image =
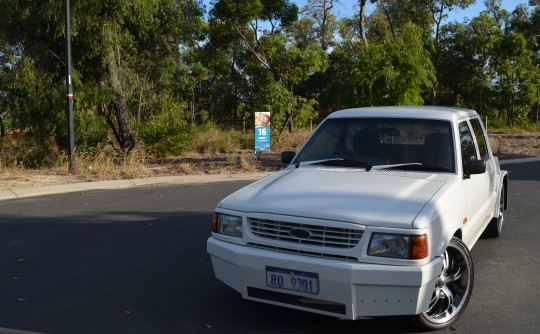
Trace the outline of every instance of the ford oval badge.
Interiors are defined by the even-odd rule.
[[[292,237],[300,239],[307,239],[311,237],[311,233],[307,230],[303,229],[293,229],[289,231],[289,233]]]

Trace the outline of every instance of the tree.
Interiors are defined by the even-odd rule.
[[[469,24],[459,23],[450,23],[444,26],[441,33],[440,50],[440,57],[438,71],[440,93],[439,100],[442,104],[468,107],[477,110],[480,114],[484,114],[486,107],[490,102],[490,95],[492,95],[493,71],[493,66],[495,54],[495,49],[503,37],[503,30],[487,12],[483,12],[478,16],[473,18]]]
[[[532,76],[531,80],[536,87],[536,104],[533,108],[533,118],[536,123],[540,122],[540,2],[537,0],[533,1],[529,1],[529,6],[537,6],[531,11],[528,10],[527,6],[523,5],[518,6],[512,13],[509,25],[510,30],[514,32],[522,33],[527,40],[528,48],[536,55],[533,60],[533,63],[536,68],[531,74]]]
[[[17,128],[31,128],[30,135],[42,143],[45,138],[55,137],[59,142],[63,142],[65,126],[64,117],[56,112],[57,109],[64,110],[62,103],[65,93],[63,63],[63,45],[62,41],[63,17],[62,4],[57,2],[39,3],[31,2],[23,3],[13,0],[5,0],[0,7],[0,35],[1,73],[0,90],[2,97],[2,105],[5,111],[9,110],[9,116],[11,125]]]
[[[496,80],[495,89],[498,94],[498,104],[502,113],[505,112],[507,121],[509,127],[514,127],[517,120],[526,121],[531,105],[535,102],[537,88],[535,86],[536,77],[534,75],[537,71],[538,67],[534,66],[532,60],[532,52],[527,47],[526,39],[522,33],[512,33],[504,37],[498,49],[498,53],[494,67],[496,74]]]
[[[429,54],[424,47],[419,28],[413,24],[409,23],[403,29],[398,36],[384,43],[370,43],[369,47],[358,55],[358,59],[353,65],[352,70],[351,87],[355,92],[356,104],[362,106],[398,105],[417,105],[423,103],[423,93],[432,87],[435,77],[435,72],[430,60]]]
[[[134,147],[136,139],[130,124],[130,118],[136,115],[139,120],[146,104],[152,112],[159,112],[163,106],[170,109],[170,105],[160,106],[160,102],[170,100],[163,97],[177,94],[177,77],[179,69],[179,45],[192,45],[200,34],[202,10],[196,2],[189,0],[141,0],[135,1],[119,0],[99,1],[78,2],[73,10],[82,14],[73,24],[79,38],[74,38],[74,50],[79,50],[73,57],[80,60],[73,65],[79,68],[86,87],[96,87],[101,92],[92,103],[98,105],[99,113],[105,117],[122,149],[129,149]]]
[[[326,52],[332,44],[334,40],[334,36],[337,26],[336,16],[331,12],[335,5],[340,2],[337,0],[309,0],[303,10],[303,16],[311,19],[314,23],[313,28],[322,49]]]
[[[459,8],[464,9],[475,2],[475,0],[427,0],[427,6],[432,16],[432,21],[435,27],[433,57],[432,57],[434,66],[438,71],[439,65],[439,59],[440,37],[441,24],[448,16],[447,12],[451,12],[455,7]],[[436,81],[432,94],[432,104],[436,106],[437,93],[437,89],[438,85]]]
[[[296,43],[292,38],[293,34],[288,34],[296,20],[298,8],[288,1],[272,1],[246,0],[242,1],[220,0],[215,3],[211,11],[211,43],[230,54],[239,55],[229,60],[235,62],[234,71],[242,74],[247,83],[246,91],[237,94],[249,104],[249,108],[272,110],[272,123],[281,125],[279,129],[285,129],[288,124],[291,130],[294,111],[298,104],[298,100],[294,93],[294,87],[314,73],[324,70],[326,53],[319,47],[309,42]],[[270,22],[270,29],[259,30],[259,22]]]
[[[179,45],[193,44],[200,36],[202,10],[199,4],[192,0],[90,0],[73,3],[71,7],[72,34],[73,75],[75,94],[76,139],[78,143],[88,143],[88,138],[77,134],[87,132],[79,127],[92,123],[108,123],[120,147],[124,149],[132,149],[137,142],[130,120],[135,116],[144,120],[146,110],[159,113],[164,95],[174,96],[179,57]],[[62,146],[65,138],[64,91],[64,36],[63,9],[61,0],[44,3],[6,0],[0,8],[0,14],[3,18],[0,24],[0,35],[6,43],[6,50],[15,54],[15,61],[8,70],[9,84],[4,87],[13,122],[22,126],[30,126],[39,139],[53,135]]]

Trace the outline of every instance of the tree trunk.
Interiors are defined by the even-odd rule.
[[[483,113],[483,95],[484,87],[483,82],[480,87],[480,101],[479,110],[478,110],[480,115],[484,114]]]
[[[366,34],[365,23],[365,8],[367,0],[360,0],[360,34],[363,41],[367,49],[368,45],[368,42]]]
[[[129,123],[129,116],[128,107],[126,99],[126,91],[128,90],[126,82],[122,77],[123,71],[121,63],[120,47],[116,44],[116,49],[111,49],[109,55],[108,62],[109,60],[108,68],[110,79],[111,88],[115,95],[115,100],[112,107],[116,121],[117,129],[116,137],[121,148],[125,150],[131,150],[135,148],[136,140]],[[111,121],[110,125],[115,126],[113,125]]]
[[[193,88],[192,91],[191,111],[191,125],[194,126],[195,124],[195,88]]]
[[[3,120],[4,117],[7,113],[7,111],[0,113],[0,137],[2,137],[2,140],[5,136],[5,130]]]
[[[392,38],[395,38],[396,36],[393,22],[391,18],[387,8],[385,7],[384,3],[381,3],[381,6],[383,10],[383,12],[387,20],[391,32]]]
[[[122,149],[126,150],[130,150],[134,149],[136,144],[136,140],[129,124],[129,116],[127,104],[125,97],[121,93],[116,93],[116,100],[114,106],[114,112],[118,127],[118,134],[119,144]]]
[[[288,129],[289,133],[292,133],[293,131],[293,112],[291,111],[289,111],[286,116],[285,120],[281,128],[280,133],[282,133],[286,130],[284,129]]]
[[[536,123],[540,122],[539,121],[540,107],[540,87],[538,87],[537,90],[537,99],[536,116]]]
[[[507,110],[507,123],[510,128],[513,128],[515,124],[514,115],[514,107],[512,104]]]

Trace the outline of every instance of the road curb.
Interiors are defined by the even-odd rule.
[[[505,165],[518,164],[527,163],[538,162],[540,161],[540,157],[531,157],[533,158],[528,158],[514,159],[498,161],[501,166]]]
[[[25,198],[38,196],[49,195],[73,192],[91,190],[114,189],[145,186],[152,186],[160,184],[177,184],[200,183],[252,180],[258,180],[271,174],[270,172],[266,173],[225,174],[192,175],[172,176],[156,177],[140,179],[117,180],[66,184],[45,186],[29,188],[22,188],[3,190],[0,191],[0,201],[5,200]]]
[[[33,197],[89,190],[114,189],[145,186],[152,186],[160,184],[177,184],[200,183],[249,180],[256,181],[273,173],[270,172],[263,172],[259,173],[221,174],[188,175],[156,177],[140,179],[117,180],[79,183],[66,184],[27,188],[20,188],[4,190],[0,190],[0,201],[7,200]],[[514,164],[518,164],[536,162],[540,162],[540,157],[504,160],[498,161],[501,166]]]

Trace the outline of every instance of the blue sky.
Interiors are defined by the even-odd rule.
[[[452,21],[456,20],[461,23],[466,17],[470,19],[478,15],[481,11],[485,9],[484,1],[480,0],[475,3],[464,10],[459,9],[455,9],[449,14],[448,21]],[[335,13],[339,16],[352,16],[353,10],[353,6],[359,2],[356,0],[340,0],[341,4],[336,4]],[[527,0],[505,0],[501,2],[501,7],[511,12],[520,4],[528,4]],[[293,2],[297,4],[301,8],[306,5],[307,0],[294,0]],[[375,8],[375,4],[369,4],[367,8],[367,14],[369,15]]]
[[[450,13],[447,21],[455,21],[462,22],[466,18],[470,19],[478,15],[481,11],[485,9],[484,0],[480,0],[470,6],[466,10],[455,9]],[[359,2],[356,0],[340,0],[341,4],[337,4],[333,12],[339,16],[346,17],[352,16],[354,9],[354,5]],[[501,6],[511,12],[520,4],[527,4],[528,0],[503,0]],[[305,6],[307,0],[292,0],[300,9]],[[375,9],[375,5],[369,3],[367,10],[368,15]],[[203,1],[207,7],[207,12],[210,8],[210,0],[203,0]]]

